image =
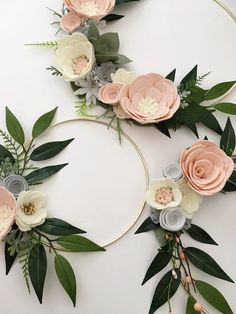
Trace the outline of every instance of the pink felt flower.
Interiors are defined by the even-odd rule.
[[[3,187],[0,186],[0,240],[1,240],[8,234],[11,229],[12,225],[14,224],[16,213],[16,202],[14,197],[8,190]]]
[[[63,30],[70,33],[74,31],[77,28],[82,25],[83,19],[77,14],[73,12],[70,12],[64,15],[63,15],[60,21],[60,25]]]
[[[69,10],[74,12],[80,16],[83,17],[87,19],[99,21],[100,20],[105,16],[109,14],[113,9],[115,5],[115,0],[64,0]]]
[[[99,98],[103,103],[113,105],[118,103],[119,99],[119,94],[122,87],[122,85],[120,84],[113,83],[109,83],[100,88],[99,93]]]
[[[130,84],[123,87],[119,95],[119,100],[121,105],[123,109],[130,117],[138,122],[143,124],[150,123],[157,123],[164,120],[170,119],[178,109],[180,104],[180,98],[177,92],[177,88],[175,86],[172,81],[166,79],[160,75],[151,73],[152,74],[142,75],[138,77]]]
[[[217,145],[211,142],[206,140],[202,140],[195,143],[188,149],[183,152],[180,159],[180,163],[185,177],[191,187],[197,192],[202,195],[212,195],[221,191],[224,187],[227,181],[231,175],[234,168],[234,164],[231,158],[226,155]]]

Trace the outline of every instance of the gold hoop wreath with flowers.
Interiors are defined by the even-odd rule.
[[[9,272],[17,258],[22,267],[23,274],[29,293],[32,285],[40,303],[42,303],[44,286],[47,270],[47,260],[46,247],[54,257],[54,263],[55,269],[58,279],[73,303],[74,307],[76,304],[76,278],[72,267],[65,257],[58,253],[61,251],[76,252],[106,251],[106,250],[80,234],[86,232],[60,219],[47,217],[46,200],[46,195],[34,188],[46,179],[64,168],[67,164],[52,165],[40,168],[31,162],[38,162],[50,159],[57,155],[71,143],[73,139],[46,143],[37,147],[34,145],[35,140],[40,136],[50,127],[56,112],[57,108],[41,116],[35,123],[32,129],[32,139],[26,142],[24,131],[20,123],[11,111],[6,107],[6,124],[8,133],[0,130],[0,137],[3,139],[4,145],[0,145],[0,240],[5,243],[6,276]]]
[[[59,21],[52,22],[60,28],[61,36],[58,40],[32,44],[33,45],[55,49],[55,56],[54,65],[49,67],[53,75],[61,76],[71,84],[74,94],[77,98],[76,105],[76,110],[80,117],[89,117],[106,119],[110,124],[115,124],[119,134],[122,127],[121,125],[123,121],[142,126],[153,126],[166,135],[170,137],[170,129],[176,130],[183,126],[189,129],[198,137],[198,123],[202,124],[220,135],[223,131],[213,112],[218,111],[227,114],[236,114],[236,104],[218,101],[235,86],[236,81],[224,82],[216,85],[209,89],[205,89],[201,86],[204,79],[209,73],[200,76],[196,65],[176,86],[175,82],[176,68],[165,76],[155,73],[140,75],[127,71],[122,65],[129,63],[130,59],[119,53],[119,33],[105,33],[100,35],[98,28],[107,21],[121,17],[110,13],[116,6],[131,1],[99,0],[90,1],[86,0],[65,0],[62,13],[53,12]],[[93,115],[90,109],[97,107],[106,108],[100,116]]]
[[[179,163],[167,166],[163,173],[164,177],[151,182],[146,195],[146,201],[151,207],[150,217],[145,220],[136,233],[141,233],[153,230],[162,235],[162,244],[148,269],[142,284],[144,284],[170,264],[170,270],[162,278],[157,285],[150,308],[149,314],[155,313],[163,304],[168,303],[169,313],[172,313],[171,300],[181,284],[186,291],[188,296],[186,308],[186,314],[199,313],[208,313],[203,306],[197,299],[199,294],[211,305],[222,314],[234,314],[225,298],[216,288],[204,281],[197,280],[191,268],[191,264],[202,271],[213,276],[233,283],[233,281],[207,252],[195,247],[185,247],[181,239],[182,234],[187,234],[195,240],[205,244],[218,245],[208,233],[200,227],[192,223],[194,213],[198,211],[203,197],[222,192],[229,192],[236,191],[236,179],[235,156],[232,156],[235,149],[235,133],[229,118],[219,143],[220,147],[207,139],[199,140],[181,154]]]

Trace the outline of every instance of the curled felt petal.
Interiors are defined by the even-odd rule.
[[[186,218],[183,212],[180,208],[170,208],[163,210],[160,213],[160,218],[159,216],[160,221],[160,224],[162,228],[168,231],[175,232],[182,230],[185,225],[186,221]]]
[[[71,12],[62,16],[61,20],[60,21],[60,25],[63,30],[70,33],[71,32],[72,32],[82,24],[82,18],[77,14],[73,12]]]
[[[100,88],[99,93],[98,95],[100,100],[104,103],[113,105],[118,103],[119,99],[119,94],[122,87],[122,85],[113,83],[109,83]]]

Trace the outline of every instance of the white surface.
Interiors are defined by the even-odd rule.
[[[120,11],[126,14],[125,18],[108,27],[107,30],[118,31],[120,35],[122,52],[135,60],[131,67],[140,73],[154,71],[167,74],[176,66],[178,70],[178,78],[182,77],[197,62],[202,73],[212,72],[203,85],[207,87],[220,81],[235,79],[236,67],[235,49],[236,24],[211,0],[145,0],[139,3],[124,7]],[[153,279],[143,287],[140,285],[146,270],[155,255],[158,245],[153,233],[135,236],[134,232],[150,211],[147,207],[140,220],[126,236],[108,249],[106,253],[71,255],[69,257],[75,269],[78,281],[78,307],[74,310],[58,283],[51,264],[49,266],[43,305],[39,305],[35,296],[28,297],[19,266],[15,266],[7,279],[4,275],[4,261],[1,257],[0,271],[1,314],[23,313],[48,314],[52,312],[59,314],[144,314],[148,311],[155,287],[161,275]],[[61,1],[52,0],[46,1],[17,0],[4,2],[0,15],[1,42],[0,57],[0,93],[1,97],[0,120],[3,129],[4,125],[4,108],[7,104],[24,123],[25,128],[30,131],[30,127],[37,117],[55,106],[59,106],[57,121],[74,117],[73,98],[70,88],[62,79],[51,77],[45,68],[52,64],[53,52],[42,49],[25,47],[24,43],[54,39],[55,30],[49,25],[52,20],[51,15],[47,8],[60,9]],[[214,257],[229,275],[236,280],[235,227],[235,193],[227,196],[219,195],[206,199],[199,212],[195,217],[194,222],[206,228],[215,240],[219,243],[219,247],[200,246]],[[152,128],[126,127],[128,133],[140,147],[146,157],[152,178],[160,176],[164,166],[177,160],[179,153],[195,140],[194,136],[185,130],[178,131],[171,140],[165,137]],[[235,286],[231,284],[209,277],[209,281],[222,290],[227,297],[234,311],[236,311]],[[128,145],[122,148],[124,160],[113,166],[123,172],[135,156]],[[175,314],[184,314],[186,296],[182,291],[172,301]],[[64,178],[60,175],[48,184],[48,193],[53,190],[53,182],[59,189],[59,184]],[[141,187],[127,184],[130,195],[139,195]],[[227,3],[236,14],[235,0],[227,0]],[[207,130],[202,129],[202,135],[208,134],[209,139],[218,139]],[[85,128],[91,138],[94,132],[92,125]],[[111,171],[110,166],[101,181],[103,185]],[[64,161],[75,162],[75,155],[69,160],[69,148]],[[82,185],[86,177],[71,178]],[[92,151],[92,147],[84,144],[80,149]],[[119,144],[114,141],[112,148],[119,152]],[[168,312],[167,307],[162,307],[158,313],[163,314]],[[110,134],[105,134],[109,144],[113,141]],[[124,185],[131,179],[128,172],[124,180]],[[235,90],[228,98],[236,101]],[[207,276],[197,271],[197,278],[203,278]],[[187,238],[185,244],[198,245]],[[90,224],[89,237],[95,237]],[[74,202],[76,195],[66,196]],[[113,204],[117,202],[117,195],[113,195]],[[52,209],[57,213],[52,200],[50,200]],[[68,169],[61,173],[69,177]],[[53,197],[58,201],[59,197],[55,191]],[[67,213],[67,207],[59,216]],[[103,145],[106,139],[101,138]],[[211,309],[212,314],[217,312]],[[69,189],[65,187],[68,194]]]

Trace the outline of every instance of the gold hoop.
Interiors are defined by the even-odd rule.
[[[121,131],[121,135],[131,144],[137,153],[140,158],[144,172],[145,176],[145,188],[147,189],[149,182],[149,174],[147,164],[145,159],[140,149],[136,143],[132,140],[130,136],[123,131]],[[49,128],[51,129],[64,124],[72,122],[91,122],[101,124],[111,128],[117,132],[117,128],[113,126],[109,126],[109,123],[105,122],[106,121],[99,120],[92,118],[72,118],[74,119],[64,120],[57,123],[56,123]],[[139,210],[138,211],[137,216],[133,222],[123,233],[113,240],[107,243],[103,244],[103,247],[106,247],[116,242],[121,239],[124,235],[126,235],[135,224],[141,215],[144,209],[145,205],[145,201],[144,199]],[[54,246],[57,250],[67,252],[69,251],[58,246]],[[43,241],[42,241],[45,245],[49,246],[47,242]]]
[[[220,1],[222,0],[212,0],[217,4],[231,17],[236,24],[236,17],[234,13],[224,4]]]

